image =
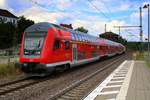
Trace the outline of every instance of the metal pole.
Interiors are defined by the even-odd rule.
[[[106,27],[107,27],[105,23],[105,34],[107,30]]]
[[[149,29],[150,28],[149,25],[149,4],[147,5],[148,7],[148,60],[150,57],[150,53],[149,55],[150,49],[149,51],[150,47],[149,40],[150,36]]]
[[[142,31],[142,8],[140,6],[140,39],[142,43],[142,34],[143,36]]]
[[[141,46],[141,50],[142,52],[142,47],[143,37],[142,24],[142,8],[140,6],[140,38]]]
[[[120,25],[119,27],[119,37],[120,35]]]

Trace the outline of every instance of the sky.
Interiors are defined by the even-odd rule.
[[[2,9],[6,9],[13,13],[14,15],[19,16],[23,16],[36,22],[36,23],[41,22],[49,22],[57,24],[63,23],[64,24],[72,24],[74,29],[75,28],[83,26],[90,31],[88,33],[92,35],[97,36],[105,31],[105,23],[107,31],[111,31],[117,34],[118,34],[118,28],[114,28],[114,26],[131,26],[129,25],[139,26],[139,7],[143,7],[144,5],[149,3],[150,5],[150,0],[0,0],[0,8]],[[129,41],[138,41],[140,40],[139,33],[139,28],[121,28],[121,36]],[[142,18],[143,24],[142,22],[143,28],[143,39],[147,38],[147,25],[148,13],[147,15],[148,10],[146,9],[142,9]]]

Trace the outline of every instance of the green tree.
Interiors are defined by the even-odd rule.
[[[0,49],[3,49],[12,47],[16,41],[15,41],[13,37],[16,36],[16,27],[11,23],[0,23]]]
[[[17,30],[18,34],[17,39],[18,37],[18,42],[21,43],[23,33],[26,28],[34,24],[34,21],[27,19],[23,16],[19,17],[18,25],[18,29]]]
[[[84,33],[88,33],[88,30],[83,27],[79,27],[75,29],[75,31],[79,31]]]
[[[126,45],[127,41],[127,40],[124,39],[120,36],[119,35],[112,32],[105,32],[107,33],[100,34],[99,37],[107,39],[113,41],[120,43],[124,45]]]

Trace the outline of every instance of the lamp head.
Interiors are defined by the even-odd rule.
[[[144,8],[148,8],[149,6],[149,4],[146,4],[142,7]]]

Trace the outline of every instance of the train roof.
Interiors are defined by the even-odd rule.
[[[38,31],[47,32],[50,27],[54,27],[58,29],[62,29],[65,30],[65,28],[61,26],[47,22],[39,22],[41,23],[37,23],[30,26],[24,31],[27,32],[31,32]]]
[[[25,30],[25,32],[38,32],[36,31],[40,32],[38,31],[43,32],[47,32],[50,27],[52,27],[63,30],[69,32],[70,32],[71,36],[71,39],[77,41],[81,41],[86,42],[84,41],[90,42],[95,44],[108,45],[114,45],[119,46],[122,44],[112,41],[106,39],[93,36],[86,33],[81,32],[72,30],[72,29],[65,28],[61,26],[47,22],[39,22],[41,23],[37,23],[33,25],[32,25]]]

